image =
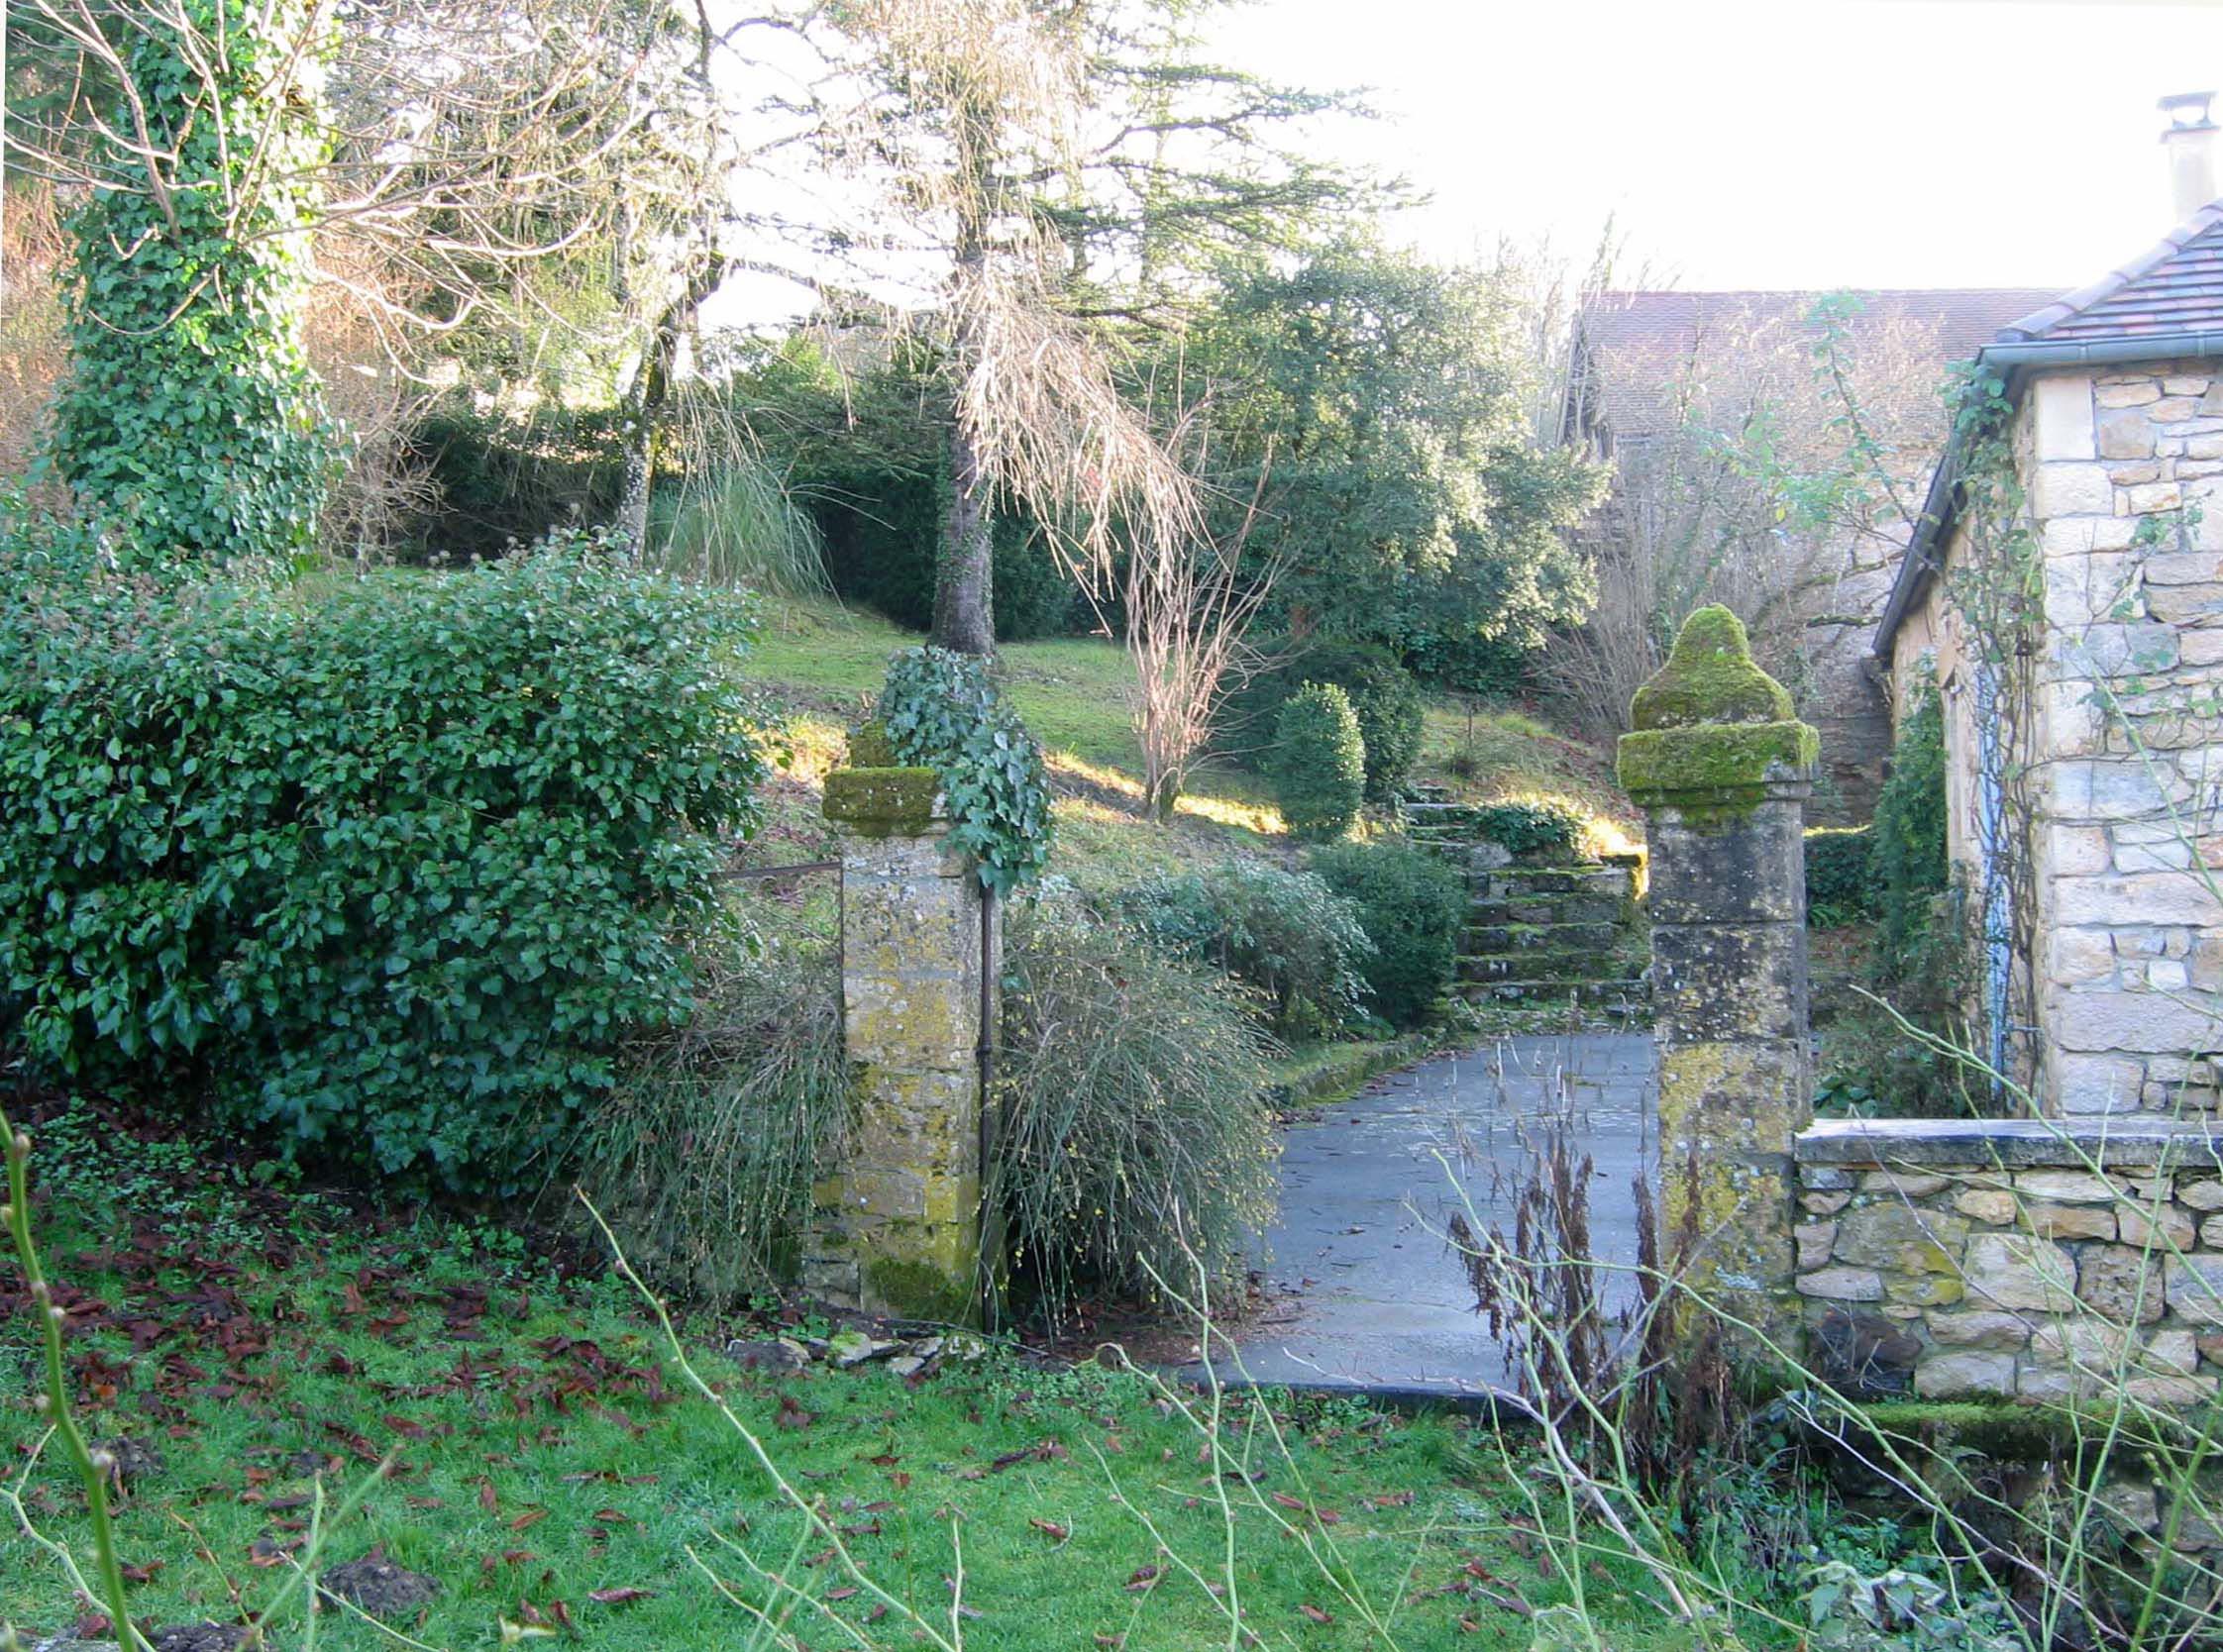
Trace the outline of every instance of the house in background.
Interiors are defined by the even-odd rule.
[[[1977,353],[1978,378],[1999,386],[1996,424],[2022,503],[2007,536],[1983,502],[1981,444],[1958,430],[1940,465],[1874,640],[1902,710],[1922,683],[1936,681],[1946,705],[1952,854],[1981,916],[1982,1015],[1994,1061],[2030,1086],[2044,1111],[2073,1114],[2216,1109],[2223,1033],[2223,222],[2207,94],[2163,100],[2175,122],[2165,135],[2181,225],[2154,248],[2093,284],[2023,314]],[[2018,589],[2030,611],[2011,629],[1990,617]]]
[[[1826,782],[1817,799],[1817,818],[1861,821],[1870,815],[1891,741],[1891,710],[1873,659],[1875,632],[1945,430],[1944,392],[1953,364],[1966,361],[2003,326],[2050,300],[2058,287],[1802,292],[1606,291],[1585,302],[1576,320],[1562,434],[1617,466],[1616,494],[1588,528],[1604,583],[1648,559],[1683,564],[1679,570],[1631,575],[1638,584],[1657,579],[1670,621],[1698,600],[1726,599],[1753,629],[1765,665],[1792,688],[1803,717],[1821,729]],[[1897,473],[1891,496],[1870,499],[1871,513],[1805,536],[1787,533],[1763,492],[1739,479],[1731,449],[1801,433],[1827,444],[1836,413],[1815,353],[1834,315],[1844,359],[1857,365],[1875,436]],[[1692,588],[1698,564],[1712,564],[1711,585]]]

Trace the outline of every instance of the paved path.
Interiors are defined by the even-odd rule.
[[[1607,1261],[1636,1261],[1632,1177],[1652,1167],[1653,1056],[1648,1035],[1598,1034],[1505,1039],[1461,1055],[1436,1057],[1387,1079],[1288,1134],[1282,1163],[1283,1200],[1277,1223],[1266,1236],[1268,1306],[1236,1334],[1243,1365],[1253,1382],[1419,1391],[1451,1395],[1480,1392],[1500,1382],[1503,1368],[1459,1264],[1441,1236],[1462,1189],[1486,1227],[1502,1219],[1510,1232],[1510,1202],[1532,1160],[1529,1143],[1555,1117],[1570,1120],[1574,1138],[1596,1163],[1589,1196],[1594,1250]]]

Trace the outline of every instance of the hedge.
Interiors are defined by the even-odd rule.
[[[315,1156],[461,1187],[506,1188],[576,1113],[612,1084],[614,1053],[632,1028],[673,1022],[688,1006],[688,944],[710,922],[721,838],[752,823],[751,790],[765,773],[739,691],[718,663],[747,639],[747,610],[733,598],[684,589],[570,542],[465,573],[376,575],[324,587],[126,579],[106,572],[60,530],[17,528],[0,537],[0,1035],[46,1081],[121,1089],[175,1110],[206,1107],[231,1125],[270,1128]]]

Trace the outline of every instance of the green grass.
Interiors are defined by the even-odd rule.
[[[615,1651],[747,1644],[747,1623],[689,1555],[748,1598],[764,1600],[729,1542],[860,1622],[864,1600],[839,1600],[844,1579],[716,1407],[687,1392],[633,1294],[596,1266],[561,1281],[506,1233],[421,1215],[397,1220],[238,1186],[216,1156],[175,1142],[150,1148],[74,1125],[45,1133],[62,1193],[37,1205],[51,1268],[71,1313],[70,1358],[92,1431],[151,1443],[165,1462],[133,1486],[119,1521],[135,1615],[152,1624],[233,1619],[279,1584],[319,1492],[336,1502],[391,1451],[393,1467],[329,1533],[322,1564],[349,1562],[372,1549],[441,1583],[434,1605],[395,1626],[435,1648],[495,1646],[503,1624],[570,1618],[577,1641]],[[908,1384],[876,1367],[772,1378],[738,1370],[701,1325],[691,1355],[803,1495],[821,1501],[877,1584],[946,1628],[962,1550],[964,1645],[981,1649],[1208,1647],[1228,1637],[1219,1601],[1171,1562],[1140,1517],[1215,1582],[1232,1568],[1248,1621],[1270,1646],[1380,1647],[1342,1591],[1375,1604],[1405,1649],[1528,1645],[1526,1620],[1463,1587],[1480,1575],[1541,1606],[1565,1592],[1528,1560],[1505,1489],[1478,1484],[1478,1437],[1456,1419],[1392,1417],[1349,1402],[1273,1405],[1295,1438],[1287,1455],[1269,1447],[1263,1402],[1235,1405],[1225,1437],[1247,1472],[1213,1475],[1199,1434],[1143,1379],[1091,1366],[1048,1370],[1000,1351]],[[82,1495],[48,1459],[27,1467],[42,1430],[29,1405],[32,1334],[12,1264],[0,1273],[0,1452],[42,1530],[82,1548]],[[43,1634],[81,1616],[55,1565],[11,1529],[0,1533],[0,1618]],[[1589,1592],[1643,1645],[1666,1644],[1633,1577],[1598,1567]],[[340,1652],[396,1644],[362,1622],[326,1612],[318,1644]],[[854,1644],[819,1623],[802,1636],[809,1646]],[[891,1620],[869,1643],[913,1644]],[[620,1604],[590,1599],[612,1589],[650,1592]],[[277,1645],[299,1645],[299,1622],[280,1624]],[[1233,1504],[1231,1557],[1218,1492]]]

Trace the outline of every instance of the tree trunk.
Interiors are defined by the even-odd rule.
[[[990,486],[980,467],[977,444],[961,419],[953,429],[950,442],[951,501],[944,528],[943,553],[937,571],[931,643],[952,651],[985,657],[994,653],[992,509]]]
[[[663,411],[668,403],[683,333],[722,281],[729,260],[714,249],[695,256],[684,275],[681,291],[656,321],[631,397],[625,434],[624,484],[614,522],[617,532],[627,540],[636,561],[646,555],[650,508]]]
[[[967,420],[960,396],[956,399],[949,446],[950,503],[937,567],[931,644],[960,653],[988,657],[995,651],[993,604],[993,478],[986,472],[978,432]],[[960,108],[954,125],[958,174],[965,184],[958,194],[953,294],[959,320],[952,354],[959,383],[979,365],[980,339],[969,316],[988,274],[988,231],[995,124],[993,112],[970,100]]]

